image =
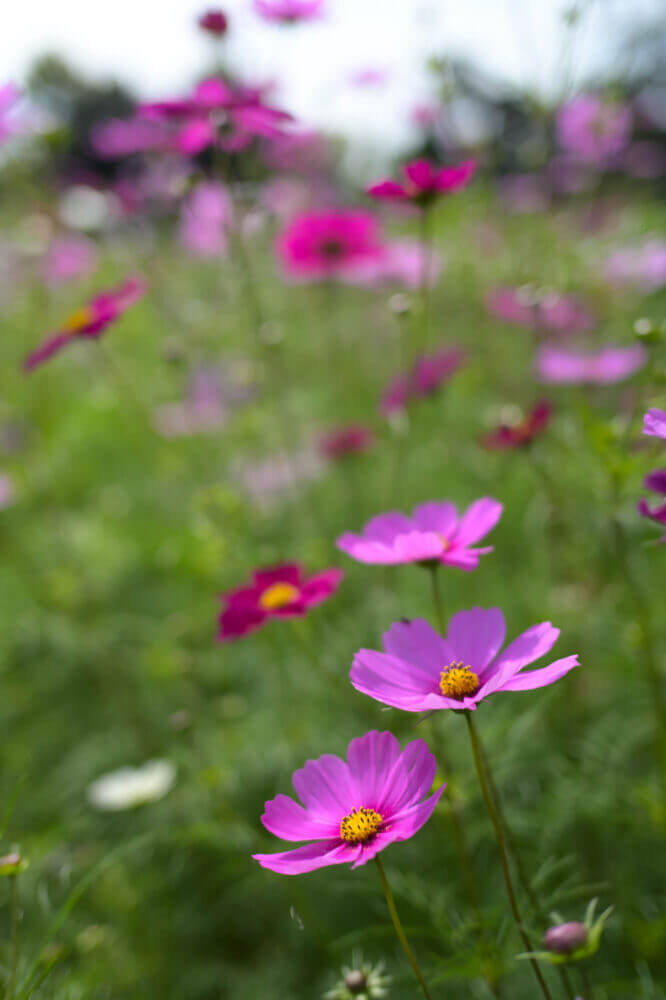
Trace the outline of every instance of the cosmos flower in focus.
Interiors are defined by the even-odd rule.
[[[523,419],[513,424],[502,424],[481,438],[481,445],[488,450],[506,450],[528,446],[538,435],[544,431],[550,421],[553,409],[548,401],[541,401],[536,403]]]
[[[86,305],[74,313],[65,321],[60,330],[53,334],[38,348],[27,357],[24,363],[24,370],[29,372],[47,360],[68,344],[79,339],[98,339],[111,323],[121,316],[145,294],[145,285],[139,278],[130,277],[118,288],[105,291],[94,298]]]
[[[87,796],[92,806],[103,811],[119,811],[133,808],[163,798],[173,786],[176,774],[174,766],[166,760],[153,760],[137,768],[125,768],[106,774],[95,781],[88,787]]]
[[[343,577],[342,569],[330,569],[305,579],[303,568],[297,564],[284,564],[269,569],[256,571],[249,585],[222,595],[224,607],[219,619],[218,641],[225,641],[239,638],[255,630],[274,618],[302,617],[313,607],[328,599],[337,589]]]
[[[302,21],[314,20],[322,15],[324,0],[254,0],[254,9],[264,20],[286,24],[292,24]]]
[[[365,525],[361,535],[348,532],[339,537],[336,543],[338,548],[359,562],[370,564],[391,565],[410,563],[441,563],[469,571],[478,566],[480,556],[493,551],[493,547],[473,548],[475,544],[496,526],[503,512],[503,505],[493,498],[485,497],[476,501],[460,516],[452,503],[433,501],[417,506],[410,517],[398,512],[390,512],[376,516]]]
[[[205,12],[198,18],[197,23],[200,29],[215,37],[219,38],[226,34],[228,30],[228,19],[225,13],[220,9],[211,9]]]
[[[330,753],[309,761],[292,775],[293,786],[303,805],[282,794],[266,803],[262,823],[270,832],[284,840],[295,842],[310,841],[302,847],[280,853],[252,855],[263,867],[282,874],[300,874],[335,864],[351,863],[353,868],[364,865],[392,843],[410,839],[429,819],[444,790],[444,784],[426,799],[435,778],[436,760],[423,740],[410,742],[402,753],[398,740],[389,732],[371,731],[349,743],[346,761]]]
[[[314,281],[330,279],[344,279],[355,274],[355,269],[366,267],[368,263],[381,258],[382,252],[377,221],[372,215],[364,211],[348,210],[330,210],[298,215],[277,238],[276,250],[286,276],[296,281]]]
[[[665,500],[655,507],[650,507],[644,499],[639,500],[638,511],[642,516],[650,519],[661,525],[666,527],[666,468],[660,470],[656,470],[646,476],[643,484],[645,488],[661,495]],[[666,534],[658,540],[663,543],[666,542]]]
[[[662,410],[657,408],[650,408],[644,417],[643,433],[648,436],[653,436],[666,439],[666,410]]]
[[[589,330],[597,324],[595,318],[575,296],[567,295],[548,289],[537,289],[530,285],[518,287],[503,286],[494,289],[486,296],[486,307],[489,313],[505,322],[512,323],[531,329],[551,334],[575,334]]]
[[[543,668],[523,672],[523,668],[549,653],[561,631],[547,622],[535,625],[519,636],[500,653],[506,631],[504,616],[499,608],[483,609],[477,607],[452,615],[446,637],[440,636],[424,618],[393,624],[383,637],[385,652],[362,649],[355,655],[350,675],[351,683],[356,689],[380,702],[405,711],[420,712],[440,709],[473,710],[489,696],[500,691],[526,691],[552,684],[579,664],[575,654],[556,661]]]
[[[627,106],[604,101],[596,95],[580,95],[559,109],[556,122],[558,139],[562,147],[582,162],[597,166],[605,166],[627,146],[631,135],[632,121],[631,109]]]
[[[427,160],[415,160],[407,164],[403,169],[404,178],[402,182],[386,179],[370,186],[367,190],[367,195],[380,200],[408,200],[426,207],[439,196],[456,192],[468,184],[476,169],[476,161],[469,160],[452,167],[437,167]]]
[[[425,397],[434,394],[462,365],[465,356],[458,347],[453,348],[443,348],[431,354],[419,357],[410,372],[398,375],[392,381],[382,397],[380,408],[384,415],[389,416],[395,412],[404,409],[411,400]]]
[[[536,364],[537,372],[542,381],[554,384],[575,384],[579,383],[600,384],[611,384],[619,382],[634,374],[644,366],[647,360],[647,354],[641,344],[625,348],[617,347],[607,347],[597,351],[584,353],[544,347],[538,352]]]
[[[342,458],[350,454],[355,454],[366,451],[374,444],[374,432],[368,427],[357,424],[353,424],[333,429],[319,438],[319,449],[325,457],[333,460]]]

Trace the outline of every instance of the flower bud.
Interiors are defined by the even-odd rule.
[[[365,992],[367,985],[367,975],[361,970],[351,970],[345,977],[345,985],[351,994],[359,994]]]
[[[578,950],[586,945],[588,940],[588,930],[582,922],[572,921],[549,928],[544,937],[544,945],[547,950],[556,954],[567,955]]]
[[[198,20],[198,24],[201,29],[216,37],[221,37],[226,34],[228,27],[228,19],[221,9],[211,9],[200,16]]]
[[[28,866],[28,862],[17,852],[13,852],[4,856],[0,856],[0,877],[5,876],[16,875],[25,870]]]
[[[397,293],[392,295],[388,302],[388,307],[395,316],[402,316],[407,314],[411,311],[412,303],[410,297],[402,293]]]

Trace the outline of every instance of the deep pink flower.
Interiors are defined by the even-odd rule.
[[[367,451],[374,444],[374,433],[370,428],[362,425],[353,424],[335,429],[322,436],[319,441],[319,447],[322,454],[328,459],[338,459],[350,454]]]
[[[644,499],[640,499],[638,506],[638,510],[641,515],[650,519],[661,525],[666,526],[666,502],[661,503],[655,507],[650,507]],[[666,469],[652,471],[644,480],[644,487],[654,492],[666,497]],[[666,542],[666,533],[659,541],[663,543]]]
[[[539,377],[545,382],[570,384],[583,383],[610,384],[621,381],[631,376],[643,367],[647,360],[647,353],[641,344],[624,348],[607,347],[598,351],[584,353],[544,347],[538,352],[536,365]]]
[[[362,534],[344,533],[337,541],[337,547],[359,562],[386,565],[409,563],[437,562],[469,571],[478,566],[480,556],[492,551],[494,547],[476,548],[471,547],[496,526],[503,510],[503,504],[491,498],[485,497],[475,501],[460,517],[453,503],[432,501],[416,507],[410,517],[397,512],[390,512],[376,516],[365,525]]]
[[[377,220],[368,212],[352,210],[333,210],[298,215],[278,237],[276,249],[286,275],[296,280],[305,281],[328,279],[343,279],[354,274],[355,268],[362,267],[372,260],[382,256]]]
[[[324,0],[254,0],[254,9],[265,20],[282,23],[295,23],[301,21],[312,20],[321,16]]]
[[[127,309],[141,298],[145,292],[145,285],[138,277],[129,277],[119,287],[101,293],[67,319],[60,330],[53,334],[36,350],[26,357],[24,364],[25,371],[31,371],[73,341],[82,338],[98,339],[109,325],[121,316]]]
[[[249,585],[222,595],[224,608],[219,618],[218,641],[226,641],[241,637],[255,630],[274,618],[303,617],[311,607],[324,602],[336,591],[343,577],[342,569],[330,569],[306,579],[302,567],[297,564],[284,564],[269,569],[256,571]]]
[[[529,286],[517,287],[502,286],[492,290],[486,297],[486,308],[491,314],[505,322],[512,323],[531,329],[554,334],[580,333],[593,328],[596,324],[595,318],[575,296],[565,295],[552,290],[540,291]]]
[[[629,142],[632,125],[632,114],[629,107],[606,102],[595,95],[580,95],[561,108],[557,117],[557,134],[561,146],[584,163],[604,166],[615,156],[621,152]]]
[[[539,669],[522,673],[523,668],[548,653],[561,633],[548,622],[535,625],[519,636],[500,653],[506,631],[504,616],[499,608],[484,609],[476,607],[455,614],[451,619],[446,637],[442,637],[423,618],[404,623],[394,623],[383,637],[385,653],[362,648],[355,656],[350,674],[351,682],[356,689],[383,703],[406,711],[419,712],[441,709],[474,710],[480,702],[496,692],[530,690],[551,684],[579,664],[577,655],[568,656]]]
[[[370,186],[367,190],[367,194],[377,199],[386,200],[410,200],[425,206],[440,195],[452,193],[466,186],[471,179],[476,169],[476,161],[469,160],[452,167],[437,167],[427,160],[416,160],[409,163],[403,168],[404,180],[400,182],[387,179]]]
[[[275,854],[259,854],[252,856],[264,867],[282,874],[299,874],[334,864],[351,863],[354,868],[363,865],[392,843],[409,839],[428,821],[444,790],[444,784],[426,799],[436,774],[436,759],[422,739],[411,741],[401,753],[399,741],[389,732],[371,731],[349,743],[346,762],[335,755],[326,754],[316,760],[309,760],[292,778],[294,788],[303,806],[284,794],[266,802],[262,822],[270,832],[288,842],[309,841],[305,846]]]
[[[512,425],[502,424],[494,430],[482,437],[481,443],[487,450],[505,450],[523,447],[530,444],[535,438],[544,431],[550,421],[553,409],[548,401],[541,401],[536,403],[521,421]]]
[[[444,348],[431,354],[418,358],[410,372],[396,376],[389,385],[382,398],[380,406],[381,410],[386,416],[403,409],[412,399],[421,398],[432,394],[459,369],[464,359],[463,353],[458,347]]]
[[[650,408],[644,417],[644,421],[643,432],[645,435],[658,437],[666,440],[666,410],[662,410],[657,408]]]
[[[207,11],[200,16],[197,22],[199,27],[204,31],[218,38],[225,35],[228,29],[228,20],[227,16],[221,9],[215,8]]]
[[[76,235],[66,235],[54,239],[50,245],[41,263],[41,270],[45,283],[50,286],[57,286],[91,273],[97,265],[97,256],[95,244],[85,237]]]

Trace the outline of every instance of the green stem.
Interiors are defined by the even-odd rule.
[[[422,973],[408,941],[399,918],[391,890],[382,864],[378,854],[375,858],[390,915],[399,941],[427,1000],[433,1000]]]
[[[430,572],[433,601],[435,612],[436,621],[440,632],[444,634],[446,630],[443,602],[439,580],[439,563],[433,562],[427,566]]]
[[[578,967],[579,973],[585,995],[585,1000],[593,1000],[594,997],[593,988],[589,978],[587,970],[582,962]]]
[[[10,969],[7,993],[7,1000],[14,1000],[16,989],[16,981],[18,962],[18,924],[19,920],[18,893],[18,878],[17,874],[10,875],[10,912],[11,934],[11,950]]]
[[[521,917],[512,881],[507,855],[504,832],[493,803],[492,797],[488,784],[480,745],[474,721],[470,712],[466,710],[465,714],[475,766],[482,794],[495,834],[498,846],[508,899],[513,918],[526,951],[531,953],[532,947]],[[545,1000],[552,1000],[550,992],[537,962],[531,957],[530,963]]]
[[[430,311],[430,284],[432,249],[431,211],[429,207],[424,207],[421,212],[420,226],[423,257],[420,292],[422,305],[422,350],[426,351],[429,345]]]

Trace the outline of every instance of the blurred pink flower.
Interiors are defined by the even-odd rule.
[[[316,19],[322,15],[324,0],[254,0],[253,6],[256,12],[265,20],[287,24]]]
[[[652,408],[647,411],[644,417],[643,433],[648,436],[653,436],[666,439],[666,410],[662,410],[657,408]]]
[[[544,400],[535,404],[529,412],[517,423],[511,425],[503,424],[482,437],[481,442],[482,446],[489,450],[507,450],[527,446],[546,429],[552,414],[552,408],[549,402]]]
[[[52,241],[41,263],[41,270],[45,283],[50,286],[56,286],[92,273],[97,265],[97,253],[95,245],[92,241],[82,236],[72,235],[58,237]]]
[[[199,184],[190,192],[182,206],[180,219],[179,238],[182,245],[192,254],[205,257],[223,254],[227,248],[227,234],[232,221],[232,200],[224,185],[211,181],[207,181]]]
[[[410,118],[413,123],[423,129],[429,129],[436,123],[439,117],[439,107],[430,104],[420,103],[413,106],[410,113]]]
[[[366,426],[357,424],[351,424],[334,429],[321,436],[318,443],[320,452],[327,458],[334,460],[346,457],[348,455],[367,451],[374,443],[375,437],[372,429]]]
[[[137,153],[168,149],[170,144],[170,134],[162,122],[135,117],[128,119],[110,119],[95,126],[90,135],[91,144],[96,153],[103,158],[114,159]]]
[[[604,270],[606,278],[613,283],[618,282],[628,284],[634,284],[648,290],[654,290],[666,286],[666,241],[655,239],[647,242],[641,246],[627,247],[613,252],[606,260]]]
[[[666,502],[661,503],[655,507],[650,507],[644,499],[640,499],[638,506],[638,510],[641,515],[650,519],[663,526],[666,526]],[[656,493],[661,494],[662,497],[666,497],[666,469],[652,471],[644,480],[644,487],[651,490]],[[662,543],[666,542],[666,534],[658,540]]]
[[[300,495],[307,483],[315,481],[323,476],[325,469],[324,461],[318,451],[311,446],[297,451],[283,452],[258,460],[238,459],[232,467],[232,475],[240,484],[243,490],[261,511],[267,512],[275,509],[282,501],[288,499],[297,488]]]
[[[185,402],[166,404],[157,409],[154,416],[155,427],[163,437],[178,437],[218,429],[225,423],[229,412],[228,402],[224,400],[219,380],[216,373],[211,369],[203,368],[194,372],[191,378]]]
[[[355,270],[367,266],[368,262],[381,257],[382,251],[377,222],[373,215],[363,211],[341,209],[298,215],[277,238],[276,250],[286,276],[297,281],[313,281],[354,277]]]
[[[384,244],[380,255],[357,266],[347,279],[350,283],[371,286],[395,283],[400,283],[411,289],[416,289],[421,286],[426,262],[426,254],[421,243],[407,240],[399,240]],[[437,282],[441,269],[441,259],[436,252],[432,251],[428,255],[428,283],[431,287]]]
[[[559,334],[584,332],[596,326],[596,320],[576,297],[562,294],[552,290],[536,290],[529,286],[515,287],[503,286],[491,290],[486,297],[486,308],[494,316],[506,322],[549,333]]]
[[[538,375],[543,382],[568,384],[583,383],[610,384],[624,380],[634,374],[644,366],[647,360],[647,353],[641,344],[629,347],[606,347],[597,351],[584,353],[544,347],[538,352],[536,366]]]
[[[218,38],[226,34],[228,30],[228,17],[221,9],[215,8],[205,12],[198,18],[197,23],[202,30]]]
[[[350,77],[350,81],[354,86],[363,87],[369,87],[380,86],[387,82],[389,75],[387,70],[368,67],[353,72]]]
[[[457,347],[452,348],[443,348],[431,354],[419,357],[410,372],[400,374],[393,379],[382,397],[380,408],[383,414],[388,416],[397,411],[404,409],[411,400],[431,395],[459,369],[464,359],[463,351]]]
[[[18,131],[20,131],[20,127],[17,123],[14,113],[21,95],[17,87],[11,83],[0,86],[0,146]]]
[[[632,124],[632,112],[628,106],[604,101],[596,95],[589,94],[576,97],[560,109],[557,116],[557,134],[561,146],[584,163],[600,166],[606,165],[625,148],[630,139]]]
[[[422,205],[427,205],[441,195],[453,193],[465,187],[471,179],[476,169],[475,161],[469,160],[452,167],[437,167],[427,160],[416,160],[409,163],[403,168],[404,180],[400,182],[388,179],[376,183],[367,188],[367,194],[374,198],[382,200],[409,200]]]

